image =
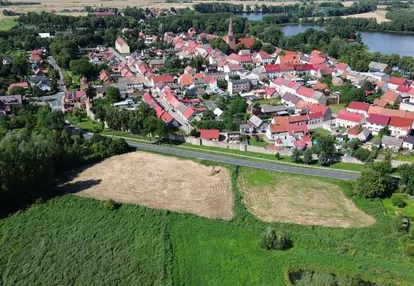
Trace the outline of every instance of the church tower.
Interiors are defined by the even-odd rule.
[[[231,47],[232,47],[233,49],[236,44],[236,39],[233,32],[232,18],[230,18],[229,23],[228,33],[227,36],[224,37],[225,42]]]

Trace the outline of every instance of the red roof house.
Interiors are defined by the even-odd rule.
[[[203,139],[210,140],[214,140],[218,141],[219,139],[219,130],[217,129],[208,130],[206,129],[201,129],[199,130],[198,130],[200,134],[200,138]]]

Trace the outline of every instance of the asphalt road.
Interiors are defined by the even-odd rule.
[[[64,86],[63,77],[63,73],[59,66],[57,64],[55,60],[52,56],[49,56],[48,59],[49,64],[52,65],[53,68],[58,71],[59,75],[58,86],[59,91],[63,92],[67,91],[65,84]]]
[[[174,155],[210,161],[241,166],[273,171],[306,175],[329,178],[347,180],[355,180],[361,175],[354,173],[321,169],[291,166],[287,165],[280,165],[240,159],[236,159],[224,156],[192,151],[145,143],[140,143],[135,141],[125,140],[132,147],[142,150],[154,151],[170,155]],[[72,125],[69,121],[65,121],[70,131],[75,134],[82,133],[85,139],[91,138],[93,134],[91,133],[86,133]]]
[[[351,173],[350,172],[336,171],[299,167],[284,165],[280,165],[268,163],[264,163],[247,160],[230,158],[225,156],[215,155],[192,151],[184,150],[162,146],[143,143],[139,143],[127,140],[127,143],[131,146],[143,150],[148,150],[173,155],[182,156],[217,162],[242,166],[267,170],[281,172],[292,173],[315,176],[323,177],[346,180],[356,180],[359,176],[359,174]]]

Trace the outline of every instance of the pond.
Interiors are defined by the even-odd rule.
[[[379,52],[385,54],[390,54],[395,53],[401,56],[409,56],[414,57],[414,35],[406,34],[398,34],[379,32],[369,32],[361,31],[362,42],[368,46],[371,52]],[[287,25],[282,27],[283,31],[286,36],[293,36],[299,33],[301,33],[311,28],[319,30],[323,30],[325,28],[323,26],[311,25]],[[256,21],[261,20],[264,14],[244,14],[242,15],[250,20]]]

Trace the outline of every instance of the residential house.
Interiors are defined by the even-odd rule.
[[[378,72],[387,73],[391,71],[391,67],[389,65],[382,63],[372,61],[369,65],[369,71],[372,72]]]
[[[407,136],[410,132],[412,128],[413,122],[414,120],[409,118],[397,117],[391,117],[390,121],[389,122],[389,130],[391,134],[391,136],[395,137],[400,138]]]
[[[121,37],[118,37],[116,41],[115,42],[115,48],[122,54],[129,54],[130,52],[130,48],[126,41]]]
[[[396,104],[400,104],[402,102],[402,98],[401,94],[396,93],[396,92],[391,91],[387,91],[381,96],[381,100],[385,101],[388,104],[392,105]]]
[[[200,133],[200,138],[206,140],[218,141],[220,136],[219,131],[218,129],[213,129],[209,130],[205,129],[201,129],[197,131]]]
[[[373,135],[377,135],[379,132],[381,130],[387,126],[388,126],[390,119],[390,117],[388,116],[383,115],[379,114],[369,114],[368,119],[367,117],[366,122],[364,125],[365,128],[369,130],[370,130]]]
[[[313,90],[303,86],[300,86],[296,91],[296,95],[306,102],[310,103],[314,103],[319,104],[326,105],[327,100],[326,96],[322,93],[318,91]]]
[[[403,143],[402,144],[402,148],[410,150],[413,150],[414,148],[414,136],[410,136],[410,135],[405,138],[404,139]]]
[[[397,138],[389,136],[383,136],[381,140],[381,144],[382,148],[387,149],[391,149],[395,151],[399,151],[401,148],[404,139],[400,138]]]
[[[300,62],[300,55],[296,52],[287,52],[285,51],[283,55],[283,53],[278,55],[276,60],[276,64],[299,64]]]
[[[358,125],[362,125],[365,121],[365,119],[363,115],[358,113],[348,112],[350,111],[341,110],[338,114],[336,119],[335,122],[336,127],[344,127],[349,128]]]
[[[178,83],[183,86],[189,86],[193,84],[194,83],[193,76],[191,73],[183,73],[178,79]]]
[[[236,64],[243,65],[250,64],[252,63],[252,59],[250,55],[251,54],[244,55],[240,55],[233,53],[228,56],[228,61]]]
[[[265,52],[264,51],[260,51],[260,53],[259,51],[255,57],[260,63],[265,64],[270,64],[273,60],[272,56]]]
[[[294,94],[290,93],[285,93],[281,98],[281,103],[288,107],[295,107],[297,103],[302,99]]]
[[[266,130],[266,126],[260,118],[255,115],[251,115],[253,116],[248,120],[247,124],[241,125],[240,131],[244,133],[258,133],[265,132]]]
[[[287,107],[283,105],[279,105],[275,106],[273,105],[263,104],[261,105],[260,106],[260,112],[263,114],[272,115],[276,114],[281,115],[287,115]]]
[[[37,86],[40,90],[45,91],[51,91],[52,87],[52,83],[48,76],[44,76],[46,75],[42,75],[40,76],[32,76],[29,80],[31,86]]]
[[[347,130],[348,139],[358,139],[362,142],[367,142],[371,133],[368,129],[362,128],[361,130],[360,126],[356,125]]]
[[[141,77],[137,77],[121,78],[118,79],[118,83],[117,86],[121,85],[125,87],[127,93],[131,93],[135,91],[133,90],[142,90],[144,86],[144,79],[141,75]]]
[[[150,59],[149,66],[153,69],[160,69],[164,68],[165,62],[165,60],[163,59],[152,59],[151,61]]]
[[[4,96],[0,96],[0,115],[5,115],[12,112],[12,106],[21,105],[22,105],[24,98],[22,95],[2,95]]]
[[[394,77],[390,77],[387,82],[388,86],[388,88],[395,91],[399,86],[403,86],[408,85],[408,81],[406,79],[402,78]]]
[[[339,63],[335,66],[336,72],[337,70],[337,75],[341,75],[343,72],[347,72],[351,70],[351,69],[348,64],[344,63]]]
[[[247,91],[250,91],[250,80],[246,79],[242,79],[234,80],[230,78],[228,81],[228,86],[227,90],[230,94],[239,93]]]
[[[161,75],[153,76],[151,81],[154,86],[158,84],[172,84],[174,83],[174,79],[171,75],[165,74],[167,75]]]
[[[108,84],[115,82],[113,80],[113,79],[107,70],[102,70],[100,73],[99,78],[103,83]]]
[[[320,104],[310,104],[308,108],[308,116],[312,115],[313,114],[320,114],[322,118],[322,121],[327,121],[332,119],[332,111],[328,106]],[[311,116],[315,118],[317,117],[313,116]]]
[[[8,91],[9,95],[11,91],[14,87],[20,87],[25,89],[26,91],[29,87],[29,86],[27,82],[21,82],[19,83],[13,83],[8,86]]]
[[[391,77],[387,74],[382,72],[375,72],[371,74],[371,77],[377,81],[384,82],[389,81],[387,80]]]
[[[364,115],[365,117],[368,115],[368,111],[370,107],[370,104],[361,102],[351,101],[353,102],[350,102],[347,108],[347,111],[350,112]]]

